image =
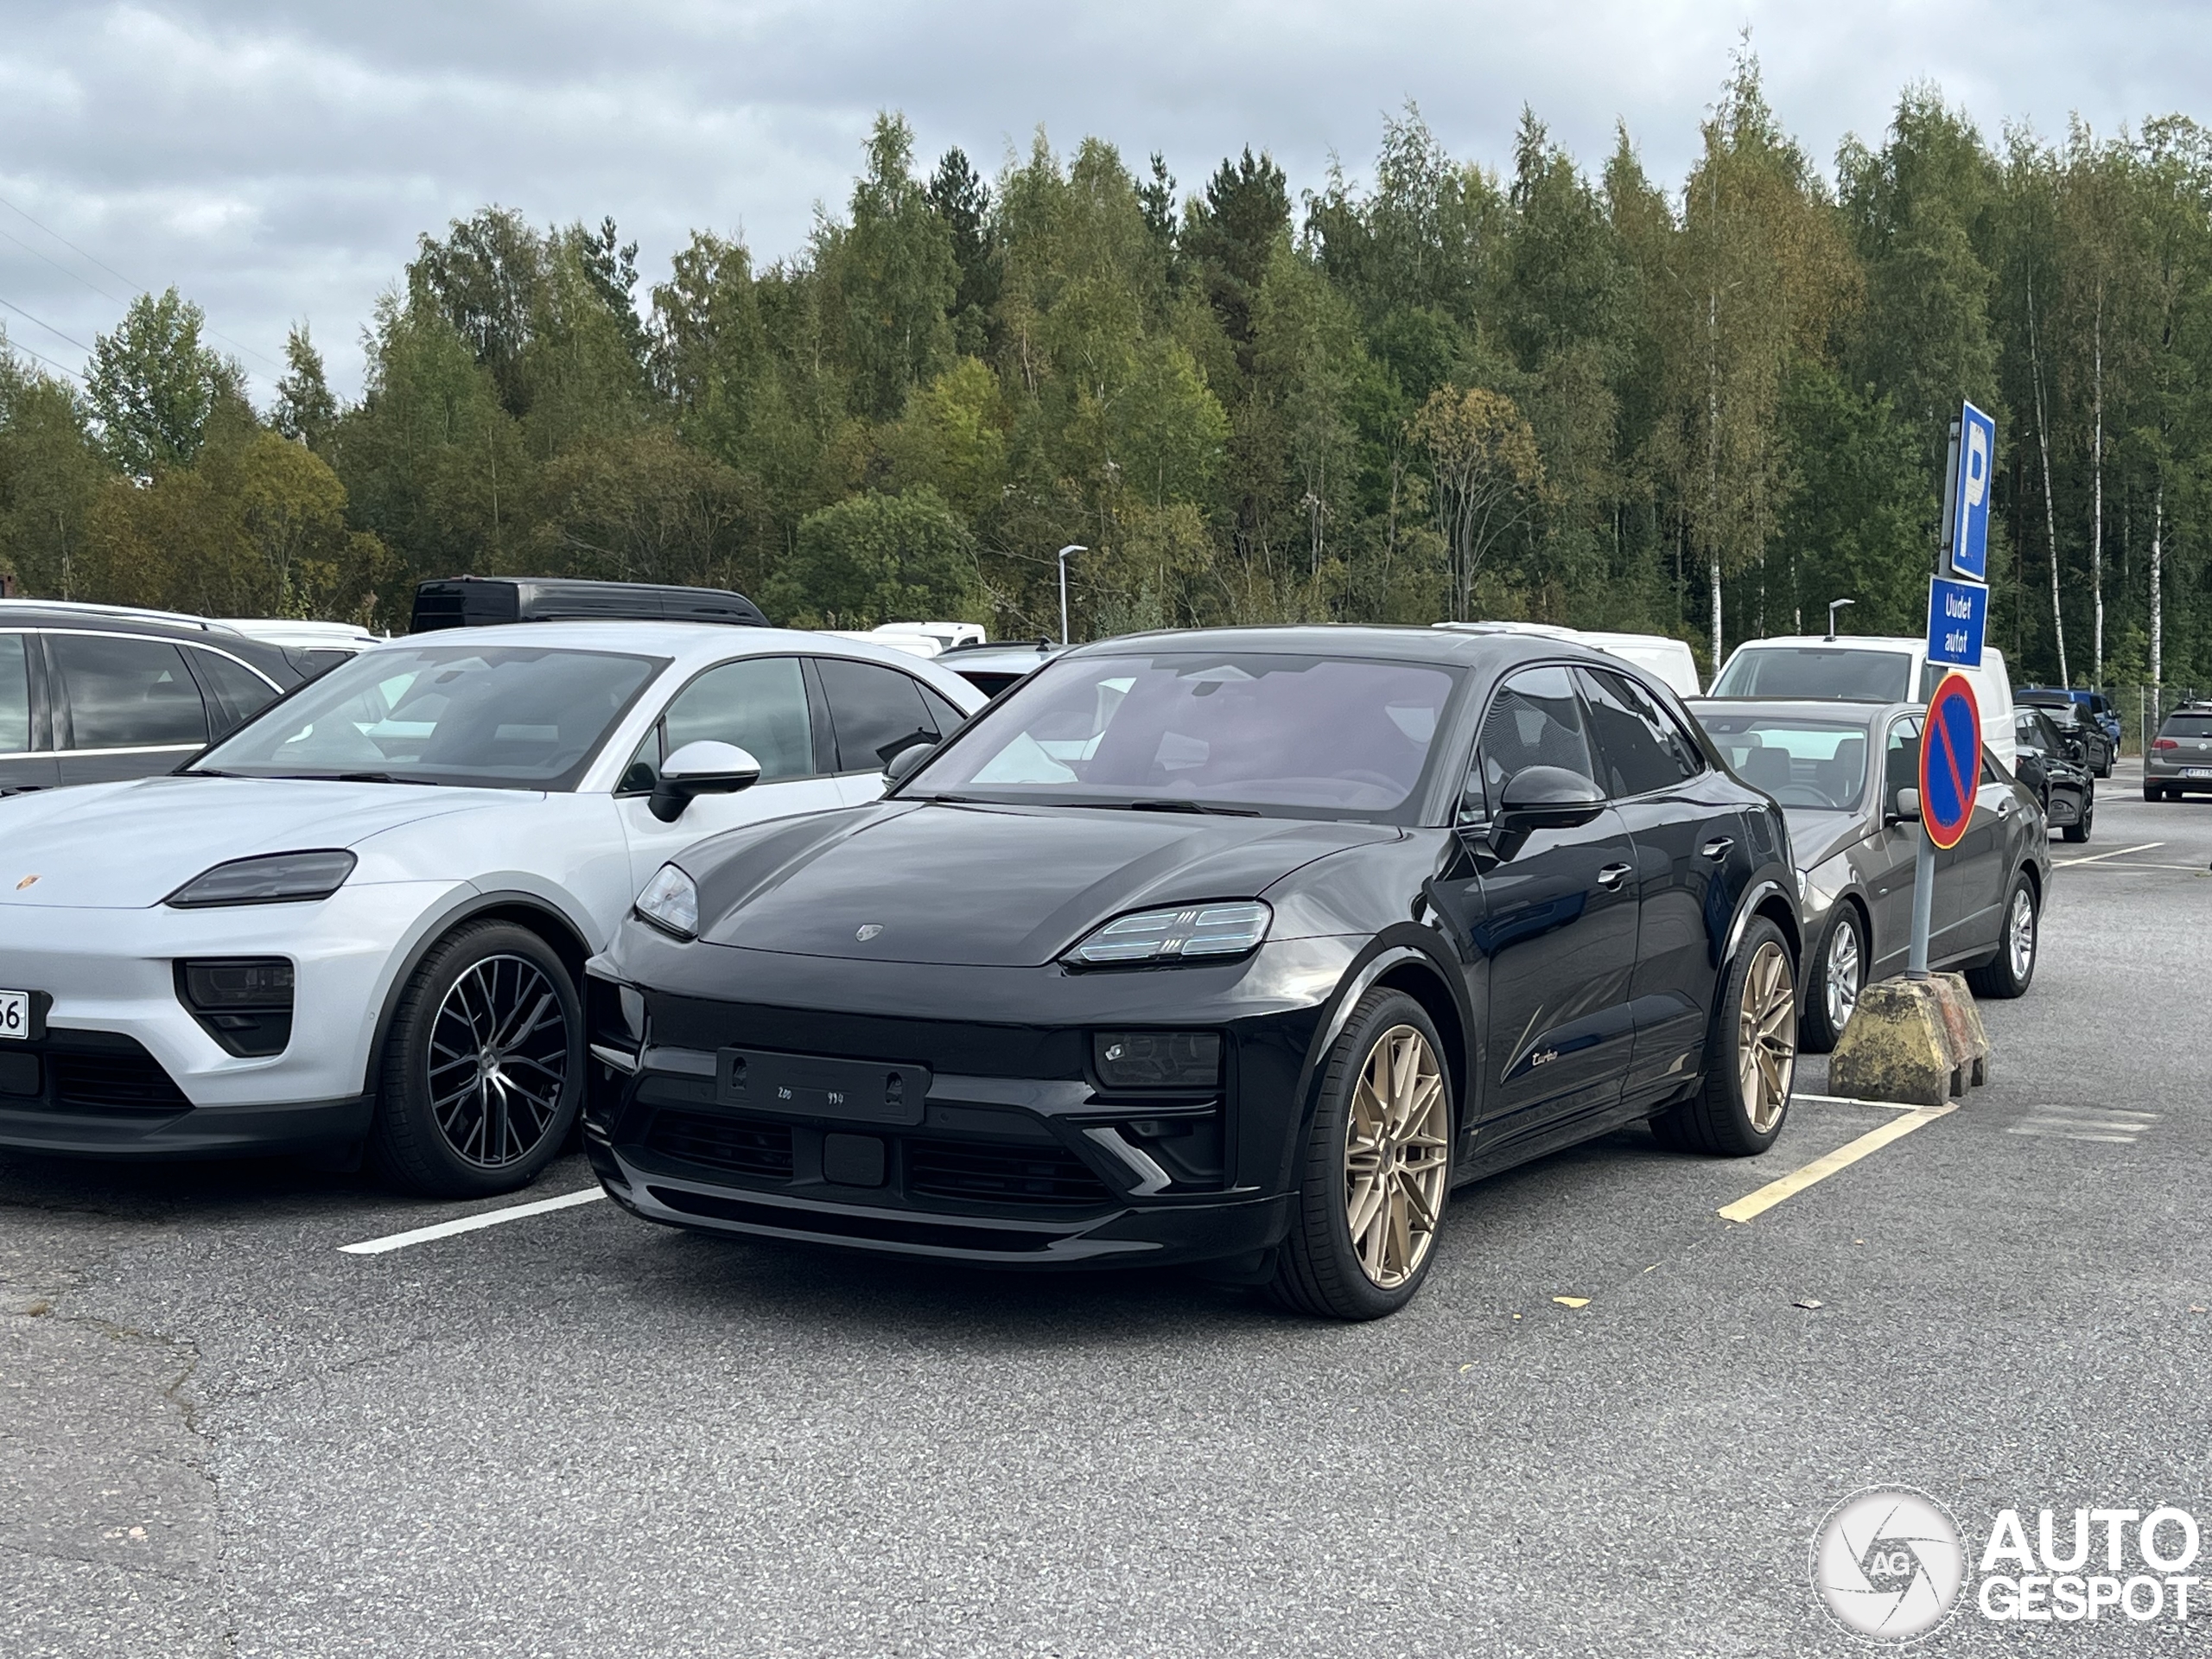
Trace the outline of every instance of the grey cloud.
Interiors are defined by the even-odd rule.
[[[2093,8],[2047,4],[1714,5],[1608,0],[1580,4],[1126,0],[1125,4],[904,3],[431,3],[305,9],[260,0],[131,5],[15,4],[0,58],[0,194],[138,283],[176,285],[203,304],[264,390],[289,320],[310,317],[342,386],[358,385],[357,334],[424,231],[493,200],[546,222],[614,213],[656,271],[691,226],[741,229],[765,257],[803,246],[817,202],[841,200],[874,111],[903,108],[929,154],[956,142],[988,167],[1043,122],[1060,148],[1096,131],[1136,161],[1158,148],[1188,188],[1243,143],[1271,149],[1302,186],[1318,183],[1332,152],[1359,173],[1387,114],[1413,97],[1455,155],[1497,162],[1525,101],[1586,162],[1600,158],[1624,119],[1656,176],[1679,179],[1746,17],[1782,118],[1823,159],[1847,130],[1875,137],[1907,80],[1935,79],[1990,130],[2018,116],[2055,132],[2076,109],[2102,129],[2190,104],[2212,66],[2212,48],[2195,6],[2133,0]],[[115,305],[9,241],[0,241],[0,296],[82,340],[114,322]],[[112,290],[115,282],[0,208],[0,227]],[[12,338],[73,365],[78,353],[7,312]]]

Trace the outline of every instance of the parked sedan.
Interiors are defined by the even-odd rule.
[[[1793,1073],[1797,929],[1781,811],[1729,773],[1669,693],[1630,665],[1565,641],[1420,630],[1297,628],[1141,635],[1078,648],[1044,665],[934,753],[895,765],[892,798],[851,813],[715,836],[666,864],[589,980],[596,1067],[585,1146],[611,1197],[638,1215],[677,1226],[1020,1267],[1207,1262],[1309,1313],[1358,1319],[1391,1313],[1416,1293],[1454,1185],[1645,1118],[1672,1144],[1735,1155],[1764,1151],[1782,1128]]]
[[[2015,711],[2017,776],[2024,785],[2037,794],[2050,827],[2060,829],[2066,842],[2079,843],[2089,840],[2094,812],[2094,778],[2083,760],[2081,742],[2063,736],[2045,709],[2026,706]]]
[[[577,976],[654,869],[691,839],[737,824],[874,799],[892,753],[955,726],[984,698],[960,678],[880,646],[758,627],[643,621],[455,629],[378,645],[329,671],[174,774],[0,800],[0,1146],[118,1158],[234,1154],[366,1144],[382,1167],[416,1191],[465,1198],[525,1185],[555,1154],[575,1120],[585,1059]]]
[[[1801,1038],[1810,1052],[1828,1050],[1850,1020],[1865,984],[1904,972],[1910,943],[1916,852],[1923,832],[1917,821],[1919,742],[1925,709],[1915,705],[1733,700],[1694,702],[1695,715],[1737,775],[1776,799],[1787,816],[1808,952]],[[1929,957],[1934,969],[1963,969],[1976,994],[1999,999],[2023,995],[2032,979],[2051,875],[2046,823],[2037,797],[1985,751],[1974,814],[1959,844],[1936,855]]]

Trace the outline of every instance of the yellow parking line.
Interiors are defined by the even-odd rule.
[[[1717,1214],[1732,1222],[1747,1223],[1770,1208],[1856,1162],[1892,1141],[1957,1109],[1955,1103],[1932,1108],[1915,1109],[1719,1210]]]
[[[2127,855],[2157,849],[2166,844],[2161,841],[2120,849],[2094,855],[2052,860],[2053,867],[2067,867],[2099,862]]]

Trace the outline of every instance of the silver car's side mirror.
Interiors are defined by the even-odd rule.
[[[914,741],[893,755],[884,769],[885,789],[894,788],[907,779],[936,751],[936,743],[925,739]]]
[[[1895,812],[1891,815],[1891,822],[1917,821],[1923,817],[1919,791],[1914,788],[1907,787],[1897,791]]]
[[[695,797],[705,794],[728,794],[747,789],[760,780],[761,764],[744,747],[716,741],[698,741],[678,748],[664,761],[658,780],[649,799],[649,810],[659,822],[671,823],[680,817]]]

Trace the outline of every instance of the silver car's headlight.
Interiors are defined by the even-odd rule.
[[[1272,917],[1271,907],[1259,901],[1191,906],[1144,911],[1120,917],[1096,930],[1071,950],[1064,960],[1079,966],[1215,960],[1248,954],[1265,938]]]
[[[356,866],[356,855],[342,849],[323,849],[267,855],[227,861],[209,868],[168,895],[164,902],[174,908],[198,908],[308,901],[327,898],[340,887]]]
[[[698,893],[693,879],[674,863],[664,863],[639,893],[633,907],[640,918],[680,940],[696,939],[699,919]]]

